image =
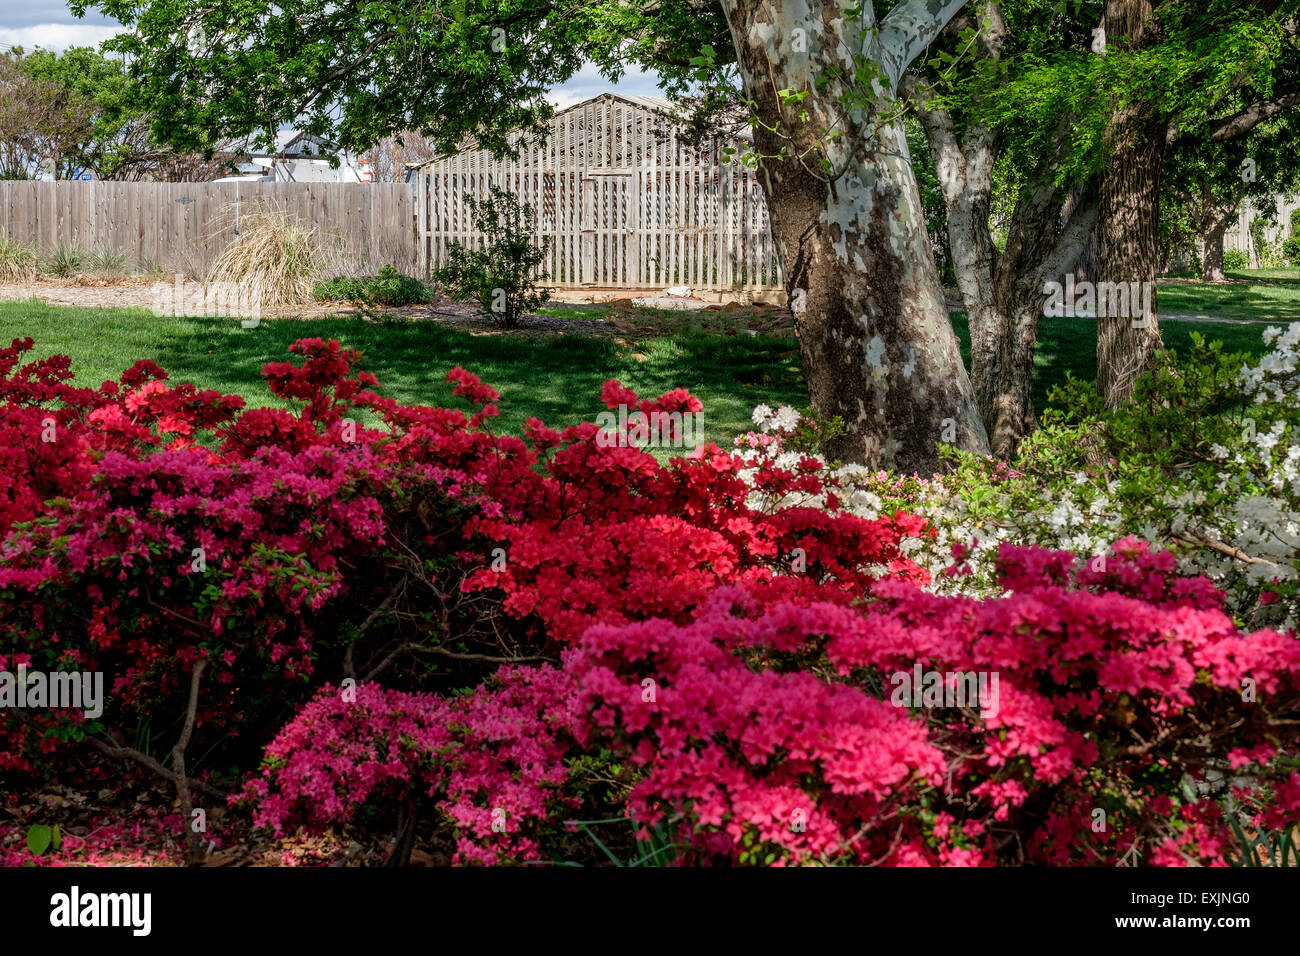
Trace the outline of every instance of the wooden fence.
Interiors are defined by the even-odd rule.
[[[409,275],[419,269],[414,238],[414,196],[409,183],[180,183],[81,181],[50,182],[0,181],[0,233],[47,251],[63,243],[87,250],[102,246],[123,253],[131,266],[151,261],[169,271],[183,271],[200,278],[240,230],[241,222],[257,210],[272,209],[315,229],[332,250],[327,257],[329,270],[347,274],[369,274],[388,264]]]
[[[766,203],[754,172],[723,154],[724,147],[742,148],[740,141],[721,141],[699,150],[687,144],[680,129],[651,99],[606,94],[555,115],[544,143],[524,143],[517,133],[511,140],[520,146],[518,159],[497,158],[487,151],[469,151],[427,163],[415,169],[419,259],[424,276],[444,263],[450,243],[481,248],[484,239],[474,225],[465,198],[484,198],[493,186],[512,192],[534,210],[534,240],[551,239],[546,261],[547,285],[563,288],[658,288],[676,286],[713,290],[768,290],[782,288],[775,246],[770,233]]]
[[[1240,206],[1237,222],[1225,231],[1225,250],[1237,250],[1247,253],[1252,267],[1260,266],[1253,239],[1250,232],[1252,223],[1260,217],[1252,200],[1243,200]],[[1267,243],[1279,245],[1290,236],[1290,221],[1292,213],[1300,208],[1300,195],[1295,194],[1289,195],[1275,195],[1272,200],[1277,210],[1275,221],[1266,221],[1262,230],[1262,237]]]

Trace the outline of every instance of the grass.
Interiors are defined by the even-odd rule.
[[[1167,313],[1276,322],[1300,321],[1300,268],[1283,269],[1234,271],[1226,273],[1230,281],[1223,283],[1205,283],[1193,280],[1164,279],[1159,289],[1159,309],[1162,314]]]
[[[60,243],[48,252],[41,267],[42,273],[64,278],[72,277],[81,271],[85,263],[86,255],[78,246]]]
[[[0,282],[26,283],[34,281],[38,273],[38,259],[33,247],[0,234]]]
[[[1094,319],[1071,317],[1052,318],[1044,317],[1041,321],[1035,356],[1035,373],[1033,385],[1034,408],[1041,410],[1048,406],[1048,395],[1053,387],[1065,382],[1067,374],[1088,381],[1096,379],[1096,324]],[[1228,322],[1188,322],[1161,319],[1160,326],[1163,341],[1167,349],[1185,355],[1191,347],[1191,334],[1196,331],[1211,341],[1224,341],[1226,351],[1259,356],[1266,350],[1262,339],[1263,325]],[[969,333],[965,314],[955,313],[951,318],[961,344],[963,357],[969,365]]]
[[[301,321],[263,319],[256,329],[243,329],[237,319],[156,317],[144,310],[94,310],[9,302],[0,304],[0,343],[28,335],[35,340],[34,357],[69,354],[78,384],[96,386],[141,359],[152,359],[176,381],[242,395],[253,406],[281,405],[266,390],[259,371],[267,362],[288,360],[287,345],[302,337],[334,338],[365,353],[364,368],[379,377],[382,393],[405,403],[464,407],[445,380],[448,369],[461,364],[501,391],[499,430],[519,432],[526,418],[533,415],[559,428],[592,418],[605,408],[599,398],[602,383],[614,377],[644,397],[685,386],[703,401],[705,437],[722,443],[748,428],[753,407],[762,402],[806,405],[795,340],[762,336],[721,338],[688,331],[627,342],[567,335],[543,339],[475,334],[432,323],[372,324],[348,318]]]
[[[121,251],[105,245],[97,245],[86,257],[86,264],[92,274],[108,277],[125,275],[128,271],[126,255]]]
[[[518,433],[526,417],[535,416],[558,428],[594,418],[604,408],[598,397],[603,381],[614,378],[646,397],[685,387],[703,401],[705,437],[723,444],[749,428],[754,405],[806,404],[796,340],[784,335],[739,335],[688,326],[700,313],[682,315],[677,332],[660,332],[661,315],[652,317],[651,328],[611,339],[569,335],[542,338],[476,333],[427,322],[376,324],[349,318],[304,321],[263,319],[257,329],[245,329],[234,319],[156,317],[144,310],[98,310],[48,306],[31,302],[0,302],[0,343],[28,335],[36,341],[34,357],[69,354],[78,384],[94,386],[116,377],[138,359],[152,359],[169,372],[173,380],[242,395],[252,406],[283,405],[267,392],[259,371],[267,362],[288,360],[287,346],[300,337],[334,338],[365,353],[363,367],[378,376],[383,393],[407,404],[458,405],[444,376],[449,369],[460,364],[502,391],[500,430]],[[1087,318],[1043,318],[1036,355],[1035,406],[1045,409],[1049,390],[1070,374],[1088,381],[1095,378],[1095,322]],[[1167,347],[1185,353],[1193,331],[1225,342],[1229,350],[1262,354],[1261,325],[1164,321],[1161,326]],[[952,319],[966,358],[970,342],[964,315]]]

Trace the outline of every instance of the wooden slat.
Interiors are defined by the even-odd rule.
[[[0,232],[46,251],[59,244],[79,246],[86,251],[100,245],[123,252],[132,267],[153,258],[166,270],[193,270],[203,274],[235,234],[238,218],[233,212],[237,203],[240,217],[251,212],[257,200],[284,211],[325,234],[338,233],[356,263],[374,268],[391,263],[407,273],[424,270],[419,256],[410,186],[404,183],[175,183],[90,181],[4,182],[0,205]]]
[[[498,159],[479,149],[424,163],[417,178],[415,267],[424,275],[441,264],[451,241],[478,248],[483,242],[462,199],[487,196],[489,183],[512,190],[537,213],[533,228],[537,241],[550,236],[552,246],[543,265],[552,286],[617,285],[628,287],[663,287],[683,284],[696,289],[776,288],[780,281],[764,203],[751,171],[738,163],[722,164],[718,144],[696,152],[680,139],[680,128],[668,122],[661,140],[659,114],[609,94],[557,114],[543,143],[520,148],[517,160]]]

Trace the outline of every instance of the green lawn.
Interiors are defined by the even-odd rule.
[[[621,343],[608,338],[564,335],[541,339],[469,333],[433,323],[372,324],[353,318],[310,320],[263,320],[256,329],[243,329],[238,320],[226,318],[159,318],[144,310],[96,310],[0,302],[0,340],[7,345],[15,336],[35,339],[35,357],[69,354],[78,384],[96,386],[143,358],[157,362],[175,380],[241,395],[253,405],[282,404],[266,391],[259,371],[268,362],[289,359],[288,344],[301,337],[334,338],[365,353],[363,367],[378,376],[383,393],[407,404],[459,404],[445,378],[449,369],[460,364],[502,391],[500,429],[518,432],[526,418],[532,415],[561,428],[602,412],[601,383],[614,377],[646,398],[683,386],[704,402],[704,436],[721,443],[748,428],[753,407],[761,402],[805,404],[795,340],[760,335],[721,337],[688,330]]]
[[[1096,325],[1094,319],[1067,317],[1056,318],[1044,317],[1041,321],[1035,356],[1035,374],[1033,389],[1035,409],[1047,408],[1047,396],[1052,387],[1065,381],[1067,373],[1089,382],[1096,379]],[[1265,326],[1251,323],[1160,321],[1163,343],[1172,351],[1185,354],[1191,345],[1191,332],[1198,332],[1208,340],[1224,341],[1227,351],[1261,355],[1265,349],[1261,336]],[[964,359],[969,363],[969,336],[965,314],[954,313],[951,320],[960,340]]]
[[[334,338],[365,352],[363,367],[378,375],[383,393],[411,404],[455,404],[444,376],[452,366],[462,365],[502,391],[500,429],[517,432],[529,415],[561,427],[592,417],[604,409],[598,398],[602,382],[614,377],[646,397],[684,386],[703,401],[705,436],[722,444],[750,427],[750,413],[757,403],[806,405],[795,339],[770,335],[725,334],[687,327],[667,333],[659,315],[651,331],[613,339],[571,335],[540,338],[477,334],[432,323],[372,324],[353,318],[302,321],[265,319],[257,329],[242,329],[237,319],[161,319],[143,310],[95,310],[0,302],[0,343],[28,335],[36,341],[35,357],[69,354],[79,384],[93,386],[116,376],[137,359],[153,359],[177,380],[241,395],[254,405],[276,404],[261,382],[260,369],[268,362],[288,359],[287,346],[300,336]],[[1036,356],[1035,404],[1043,409],[1050,387],[1064,381],[1067,372],[1089,381],[1095,377],[1095,323],[1088,318],[1043,318]],[[1260,324],[1198,323],[1162,321],[1163,338],[1170,349],[1186,350],[1192,330],[1225,342],[1231,351],[1263,352]],[[956,314],[952,320],[967,358],[969,341],[964,315]]]
[[[1166,279],[1161,281],[1159,289],[1159,310],[1163,313],[1283,322],[1300,321],[1300,268],[1266,270],[1246,270],[1228,273],[1229,282],[1222,283],[1204,283],[1194,280]]]

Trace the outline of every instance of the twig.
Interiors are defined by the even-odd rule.
[[[192,821],[193,806],[189,790],[185,764],[185,751],[189,744],[195,724],[201,678],[207,662],[205,657],[195,661],[191,674],[190,691],[185,720],[180,737],[172,751],[174,778],[182,806],[183,824],[186,828],[189,863],[193,864],[198,862],[201,856],[201,841]]]
[[[155,759],[140,751],[130,748],[110,745],[97,738],[87,737],[85,741],[107,756],[114,758],[131,760],[168,779],[174,779],[175,775]],[[191,778],[187,781],[189,786],[210,796],[224,801],[229,798],[230,794],[197,779]]]
[[[1261,564],[1273,567],[1279,567],[1276,563],[1266,559],[1254,557],[1235,547],[1219,541],[1200,536],[1195,537],[1175,536],[1175,539],[1187,544],[1205,547],[1248,564]]]

